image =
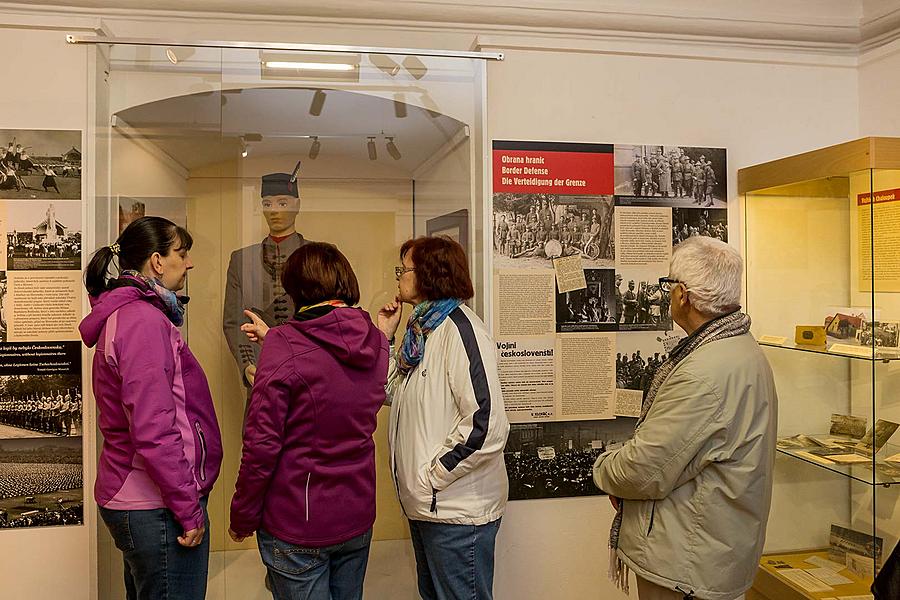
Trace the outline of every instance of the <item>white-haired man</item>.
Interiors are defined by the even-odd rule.
[[[761,556],[771,498],[777,412],[776,389],[768,362],[749,331],[750,318],[740,311],[742,260],[737,251],[721,241],[706,237],[691,237],[673,250],[669,277],[660,278],[660,285],[670,290],[672,319],[689,334],[659,367],[644,398],[635,436],[620,448],[601,455],[594,465],[594,482],[609,495],[617,512],[610,535],[610,575],[619,586],[627,590],[629,570],[636,572],[640,600],[698,599],[731,600],[738,598],[751,586]]]

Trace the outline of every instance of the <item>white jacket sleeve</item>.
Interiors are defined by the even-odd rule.
[[[676,369],[661,387],[647,417],[629,441],[621,448],[601,455],[594,464],[594,482],[604,492],[623,499],[644,500],[665,498],[676,486],[685,483],[685,471],[696,471],[712,460],[709,448],[710,442],[725,430],[720,418],[723,413],[724,401],[705,380],[686,369]]]
[[[476,469],[486,460],[503,452],[509,432],[509,426],[502,398],[497,363],[495,343],[486,335],[477,335],[464,313],[458,312],[451,315],[458,331],[452,333],[445,349],[444,363],[448,373],[452,397],[459,411],[458,425],[448,434],[443,446],[432,461],[430,473],[431,484],[435,491],[441,491],[459,478]]]

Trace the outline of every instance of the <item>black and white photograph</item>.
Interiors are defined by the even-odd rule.
[[[0,529],[83,524],[83,490],[82,437],[59,439],[30,439],[0,440]]]
[[[607,420],[510,424],[510,431],[504,454],[509,480],[509,499],[514,500],[598,495],[603,493],[593,483],[592,469],[595,459],[602,453],[623,443],[632,437],[637,419],[633,418],[619,417]]]
[[[727,204],[727,183],[726,150],[722,148],[706,148],[682,146],[638,145],[616,144],[614,153],[615,189],[617,203],[623,205],[652,205],[680,207],[709,207],[724,208]]]
[[[900,322],[876,321],[866,323],[857,331],[857,339],[860,345],[865,346],[873,346],[881,348],[895,348],[900,347]]]
[[[670,352],[683,337],[656,331],[652,332],[630,332],[626,334],[617,336],[616,345],[616,389],[622,389],[647,391],[658,367],[668,358]]]
[[[47,437],[66,437],[81,436],[83,432],[83,403],[80,374],[58,374],[56,375],[14,375],[0,376],[0,440],[5,439]]]
[[[46,202],[41,201],[9,201],[5,203],[7,215],[7,270],[81,270],[82,242],[81,202],[71,201]]]
[[[0,199],[81,199],[82,150],[81,131],[73,130],[36,130],[0,129]]]
[[[616,312],[615,273],[614,269],[584,269],[586,288],[562,293],[556,292],[556,332],[613,331],[617,330],[618,316]]]
[[[182,227],[187,227],[187,207],[186,198],[178,197],[134,197],[119,195],[118,200],[116,231],[120,234],[133,221],[145,216],[156,216],[163,217]]]
[[[630,331],[653,330],[668,331],[672,329],[672,321],[669,309],[670,300],[668,291],[663,290],[659,283],[659,278],[666,274],[658,274],[652,269],[638,269],[631,270],[621,270],[616,272],[616,297],[618,302],[621,297],[622,312],[619,318],[619,331]]]
[[[586,268],[613,267],[615,254],[614,201],[612,196],[570,196],[546,194],[495,193],[494,198],[493,252],[495,268],[553,268],[552,259],[564,256],[580,255]]]
[[[724,242],[728,243],[727,209],[672,208],[672,242],[674,246],[691,237],[700,236],[705,236],[717,239]]]

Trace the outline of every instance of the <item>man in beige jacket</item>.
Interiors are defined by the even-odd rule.
[[[594,464],[594,481],[611,499],[618,512],[610,535],[611,577],[626,590],[629,570],[635,572],[640,600],[680,600],[684,598],[731,600],[739,597],[751,586],[762,551],[771,499],[776,433],[777,398],[772,374],[767,360],[749,331],[750,319],[740,311],[742,261],[738,252],[723,242],[707,237],[693,237],[679,244],[673,252],[669,277],[660,279],[661,287],[670,291],[672,317],[688,334],[659,368],[645,397],[634,437],[621,448],[601,455]]]

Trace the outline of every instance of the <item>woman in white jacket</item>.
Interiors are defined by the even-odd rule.
[[[401,266],[397,266],[398,297],[378,311],[378,326],[392,343],[387,396],[392,405],[389,434],[393,477],[403,511],[407,515],[416,559],[419,591],[423,600],[492,599],[495,540],[507,500],[508,483],[503,454],[509,429],[500,388],[495,344],[483,322],[463,302],[474,295],[464,251],[459,244],[443,236],[408,240],[400,249]],[[402,343],[395,348],[393,343],[404,303],[414,306]]]

